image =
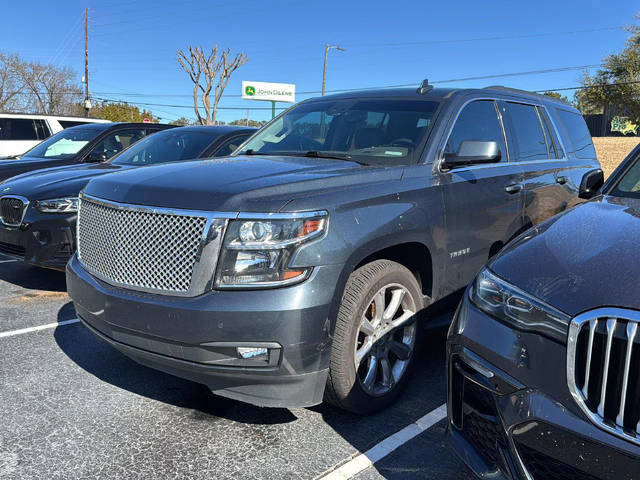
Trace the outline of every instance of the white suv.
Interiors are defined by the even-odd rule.
[[[66,128],[87,123],[109,123],[109,120],[76,117],[0,113],[0,157],[13,156],[22,154],[50,136]]]

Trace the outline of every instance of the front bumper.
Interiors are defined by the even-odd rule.
[[[640,448],[598,428],[587,419],[572,399],[566,381],[566,347],[542,336],[513,329],[478,310],[465,294],[450,329],[448,341],[448,402],[449,434],[453,445],[459,455],[478,476],[499,479],[640,479]]]
[[[42,214],[30,208],[20,227],[9,227],[0,223],[0,253],[36,266],[64,271],[65,266],[76,249],[76,241],[75,237],[77,214]]]
[[[340,266],[318,266],[307,281],[295,286],[270,290],[214,291],[192,298],[181,298],[135,292],[111,286],[88,274],[74,255],[67,267],[67,287],[79,317],[90,330],[125,354],[141,364],[207,385],[214,393],[261,406],[282,407],[303,407],[321,403],[329,367],[331,340],[330,310],[341,270]],[[269,347],[268,361],[238,358],[237,347]]]

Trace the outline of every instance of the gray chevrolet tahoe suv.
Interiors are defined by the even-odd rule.
[[[139,363],[208,385],[217,394],[264,406],[311,406],[325,400],[357,413],[371,413],[391,403],[408,379],[420,340],[420,324],[429,322],[428,305],[464,287],[493,255],[520,232],[580,202],[582,176],[600,168],[584,120],[574,108],[555,99],[500,87],[473,90],[433,89],[424,82],[421,88],[356,92],[306,100],[283,113],[253,136],[229,158],[169,164],[111,174],[92,180],[82,194],[79,215],[79,250],[67,266],[68,290],[80,319],[93,332]]]

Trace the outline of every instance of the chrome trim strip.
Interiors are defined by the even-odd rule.
[[[328,212],[324,210],[319,210],[317,211],[282,212],[265,213],[241,212],[237,214],[237,219],[250,220],[277,220],[300,219],[305,219],[317,217],[323,217],[328,215]]]
[[[81,192],[79,196],[80,199],[86,199],[94,203],[121,210],[134,211],[150,213],[155,213],[171,215],[192,216],[199,217],[216,218],[233,219],[239,216],[238,212],[224,212],[182,209],[166,207],[160,207],[145,205],[122,203],[103,199]]]
[[[4,195],[0,197],[0,201],[4,198],[11,198],[16,199],[22,201],[23,205],[23,209],[21,217],[20,222],[16,224],[6,223],[0,214],[0,222],[4,225],[10,227],[20,227],[22,224],[26,215],[30,202],[27,198],[19,195]]]
[[[588,408],[585,402],[586,398],[576,384],[576,350],[579,333],[585,324],[595,319],[619,319],[627,321],[631,323],[640,324],[640,311],[614,307],[602,307],[581,314],[573,318],[570,325],[567,346],[567,383],[572,396],[575,402],[590,421],[599,428],[607,432],[637,445],[640,445],[640,421],[636,429],[636,435],[629,431],[605,421],[602,417]]]
[[[593,348],[593,344],[595,336],[595,331],[597,327],[597,319],[591,319],[589,322],[589,330],[590,328],[589,337],[589,341],[586,365],[585,382],[583,387],[582,392],[585,397],[588,397],[588,391],[590,376],[590,372],[592,357]]]
[[[615,422],[619,425],[617,426],[623,427],[624,423],[624,416],[626,404],[626,398],[628,387],[629,374],[632,352],[636,334],[637,332],[638,324],[629,322],[627,325],[626,331],[627,341],[627,346],[625,360],[621,398],[619,412]]]
[[[612,342],[617,322],[615,318],[609,318],[607,321],[607,337],[605,357],[601,390],[600,401],[597,412],[600,416],[604,417],[604,411],[606,399],[606,394],[610,362]]]

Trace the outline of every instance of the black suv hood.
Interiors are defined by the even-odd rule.
[[[125,167],[104,163],[106,164],[87,164],[49,168],[26,173],[9,179],[0,185],[0,194],[11,194],[20,195],[32,200],[39,200],[77,196],[91,178],[121,170]]]
[[[324,191],[352,185],[400,177],[399,169],[382,169],[378,167],[365,167],[353,162],[322,158],[254,156],[238,156],[226,158],[192,161],[160,165],[120,172],[92,180],[84,191],[88,194],[101,198],[123,203],[185,209],[234,212],[239,211],[267,212],[280,210],[295,195]]]
[[[597,307],[612,306],[640,309],[640,283],[637,276],[640,271],[640,258],[638,244],[640,236],[640,200],[615,197],[602,197],[583,204],[542,224],[521,237],[504,251],[489,267],[502,278],[572,316]]]

